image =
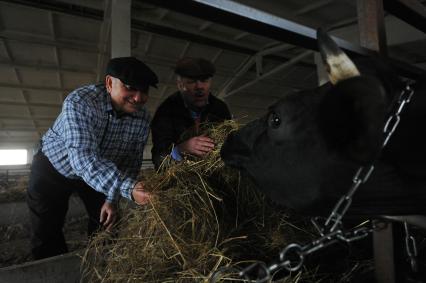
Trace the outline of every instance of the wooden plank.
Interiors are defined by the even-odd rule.
[[[382,0],[357,0],[357,10],[359,31],[360,43],[361,46],[372,50],[378,51],[382,55],[387,55],[387,46],[385,28],[384,23],[384,19],[383,4]]]

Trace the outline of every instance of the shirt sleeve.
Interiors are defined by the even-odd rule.
[[[147,141],[148,135],[147,135],[145,140],[141,143],[138,144],[137,148],[133,149],[135,150],[134,154],[132,154],[128,161],[128,167],[125,172],[127,176],[128,176],[133,179],[136,179],[140,172],[143,160],[144,150],[145,145]],[[145,130],[149,132],[149,126],[147,126]]]
[[[120,194],[125,197],[131,199],[131,191],[137,181],[121,173],[112,161],[102,158],[99,153],[95,128],[96,122],[95,110],[91,107],[78,101],[66,100],[64,103],[64,123],[65,147],[67,151],[71,166],[77,176],[81,177],[87,184],[97,191],[106,195],[106,200],[110,202],[115,202],[119,199]]]
[[[173,159],[177,161],[181,161],[182,159],[182,157],[177,147],[173,147],[171,154],[172,159]]]

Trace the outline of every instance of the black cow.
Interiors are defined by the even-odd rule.
[[[352,178],[359,166],[368,164],[377,159],[374,172],[368,181],[359,188],[349,212],[353,214],[424,214],[426,210],[426,139],[423,133],[426,129],[426,93],[423,79],[413,86],[415,93],[410,104],[404,109],[399,126],[388,144],[378,159],[384,137],[383,128],[389,114],[405,84],[384,61],[373,59],[362,59],[356,66],[338,47],[327,34],[319,30],[317,35],[319,48],[328,71],[331,82],[317,88],[286,94],[282,99],[272,106],[264,117],[251,122],[239,130],[229,135],[221,150],[221,154],[226,164],[243,169],[248,173],[265,193],[278,203],[308,214],[328,213],[333,205],[351,186]]]

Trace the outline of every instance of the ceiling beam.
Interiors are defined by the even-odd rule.
[[[179,29],[162,25],[147,21],[143,21],[139,19],[132,19],[131,23],[132,29],[139,31],[143,31],[193,42],[218,48],[245,54],[253,54],[259,51],[255,48],[250,48],[238,43],[218,37],[214,38],[202,35],[198,33],[187,31],[183,31]],[[16,4],[50,11],[92,19],[98,21],[103,21],[104,12],[101,10],[76,5],[72,5],[50,0],[40,0],[36,1],[28,0],[0,0],[2,2]],[[284,54],[278,56],[271,55],[267,58],[283,62],[285,62],[289,60],[291,56],[287,56]],[[303,66],[316,67],[312,64],[303,62],[298,63]],[[180,1],[159,1],[162,2],[182,2]],[[95,47],[95,53],[98,49]]]
[[[0,102],[0,105],[12,106],[35,107],[44,107],[57,108],[61,108],[63,104],[59,103],[55,104],[56,103],[38,103],[26,102]]]
[[[210,37],[188,31],[186,31],[172,27],[161,25],[139,20],[134,19],[132,22],[132,28],[136,30],[150,32],[156,34],[188,41],[208,46],[240,53],[245,54],[255,54],[259,50],[255,48],[248,47],[240,43],[236,43],[235,40],[228,40],[223,38],[215,37]],[[285,62],[289,60],[291,56],[287,56],[283,54],[279,56],[277,55],[269,55],[268,58],[282,62]],[[304,62],[300,62],[300,64],[306,66],[313,67],[315,65]]]
[[[232,76],[219,88],[218,95],[221,98],[226,96],[228,91],[233,84],[245,74],[246,74],[255,63],[257,71],[260,67],[258,63],[260,59],[262,61],[263,56],[276,52],[282,51],[287,49],[291,46],[285,43],[277,46],[271,47],[260,51],[254,55],[249,58],[244,60],[242,64],[237,68]],[[258,77],[260,72],[257,72]]]
[[[14,31],[4,30],[0,32],[0,39],[4,39],[10,41],[24,42],[30,44],[54,47],[73,50],[82,52],[93,53],[97,53],[99,52],[96,44],[89,43],[86,41],[79,40],[61,39],[56,39],[56,40],[32,33],[28,33],[19,31]]]
[[[195,1],[189,0],[172,1],[152,0],[142,0],[145,2],[175,11],[193,16],[193,11],[197,11],[197,17],[238,29],[292,44],[309,49],[317,51],[316,31],[309,27],[301,25],[254,8],[231,0],[199,0]],[[423,76],[424,70],[390,58],[390,63],[403,75],[414,78],[418,78]],[[341,48],[353,55],[376,55],[375,51],[352,44],[344,40],[334,37],[334,39]],[[421,28],[426,22],[424,16],[419,16],[417,21],[409,21],[413,26]],[[406,15],[401,17],[405,20],[410,17]],[[393,1],[411,1],[409,0],[390,0]],[[411,10],[406,6],[406,10]],[[389,9],[389,6],[384,7]]]
[[[212,26],[212,24],[214,23],[208,21],[204,22],[201,26],[200,25],[198,29],[200,32],[203,31],[207,29],[211,26]]]
[[[385,56],[387,55],[387,45],[384,18],[383,4],[383,0],[357,0],[357,9],[359,32],[360,45],[369,49],[374,50]]]
[[[38,134],[41,132],[47,131],[49,128],[49,126],[41,127],[37,126],[31,127],[25,127],[7,126],[1,126],[0,129],[0,133],[5,132],[35,132]]]
[[[403,21],[404,21],[417,29],[426,33],[426,7],[416,0],[384,0],[383,3],[384,9],[398,18]]]
[[[35,120],[45,120],[49,121],[54,120],[58,117],[56,116],[36,116],[28,117],[20,116],[4,115],[0,115],[0,120],[16,120],[20,121]]]
[[[0,66],[4,66],[14,68],[22,68],[31,69],[42,70],[58,72],[65,73],[65,72],[70,73],[75,73],[93,75],[95,74],[95,71],[87,68],[75,67],[65,67],[51,64],[47,64],[30,62],[21,62],[14,60],[16,61],[0,61]]]
[[[172,1],[152,0],[142,0],[145,2],[151,3],[158,6],[194,16],[193,11],[197,11],[197,17],[210,21],[215,22],[245,31],[247,31],[298,46],[317,51],[316,30],[279,17],[237,2],[229,0],[199,0],[195,1],[189,0]],[[369,50],[337,38],[336,40],[339,46],[357,54],[372,54]]]
[[[30,116],[34,115],[33,114],[31,110],[28,106],[28,99],[25,90],[21,90],[21,93],[26,105],[27,110]],[[4,46],[5,52],[10,61],[13,62],[14,60],[13,55],[12,57],[11,53],[9,49],[9,46],[7,42],[4,42]],[[16,69],[18,68],[12,67],[13,71],[20,86],[21,84],[22,86],[22,80],[20,72]],[[33,126],[35,127],[36,125],[34,120],[30,120]],[[40,138],[40,134],[38,132],[38,134]]]
[[[10,3],[20,5],[31,7],[38,9],[42,9],[52,11],[58,13],[69,14],[77,16],[83,17],[95,20],[102,20],[103,14],[101,10],[96,9],[85,6],[67,3],[61,2],[62,1],[40,0],[35,1],[31,0],[0,0],[0,2]]]
[[[31,145],[35,142],[39,140],[37,137],[19,138],[2,137],[0,144],[1,149],[16,148],[17,148],[18,145]]]
[[[301,60],[309,56],[313,56],[313,51],[308,50],[296,56],[292,59],[286,63],[284,63],[263,74],[259,76],[255,79],[223,95],[222,97],[225,98],[235,94],[249,87],[270,76],[286,69],[296,64]]]
[[[315,3],[308,5],[306,5],[302,8],[298,10],[298,11],[294,14],[299,16],[319,9],[329,4],[335,1],[333,0],[322,0],[320,1],[315,1]]]
[[[233,37],[235,38],[232,39],[236,40],[239,40],[250,35],[250,33],[246,32],[242,32],[240,33]]]
[[[21,90],[38,91],[47,91],[64,92],[68,93],[72,91],[73,89],[62,88],[56,87],[48,87],[31,85],[21,84],[14,84],[0,83],[0,88],[17,89]]]

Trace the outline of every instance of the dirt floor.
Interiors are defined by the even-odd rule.
[[[0,268],[22,263],[27,262],[32,260],[30,249],[30,242],[29,237],[30,233],[28,220],[19,223],[15,223],[7,225],[0,225]],[[79,217],[68,217],[64,229],[64,234],[70,251],[73,251],[85,248],[87,241],[86,231],[87,223],[87,216],[81,216]],[[21,178],[21,179],[7,187],[3,184],[0,188],[0,206],[3,205],[13,203],[17,203],[21,206],[25,206],[25,198],[28,179],[26,178]]]
[[[29,230],[28,224],[24,225],[20,223],[14,225],[4,226],[0,226],[0,268],[30,261],[32,260],[30,249]],[[64,227],[64,233],[69,250],[70,251],[80,250],[85,248],[87,243],[86,229],[87,225],[87,216],[83,216],[78,218],[69,218]]]
[[[30,249],[30,234],[28,221],[26,219],[25,223],[15,223],[8,225],[0,225],[0,268],[22,263],[27,262],[32,260]],[[88,219],[84,210],[81,217],[68,217],[64,227],[64,233],[69,251],[83,250],[87,244],[87,225]],[[5,204],[16,203],[20,203],[25,204],[26,192],[28,184],[28,176],[23,176],[12,182],[4,183],[0,183],[0,206]],[[141,175],[141,180],[154,173],[154,169],[145,169]]]

